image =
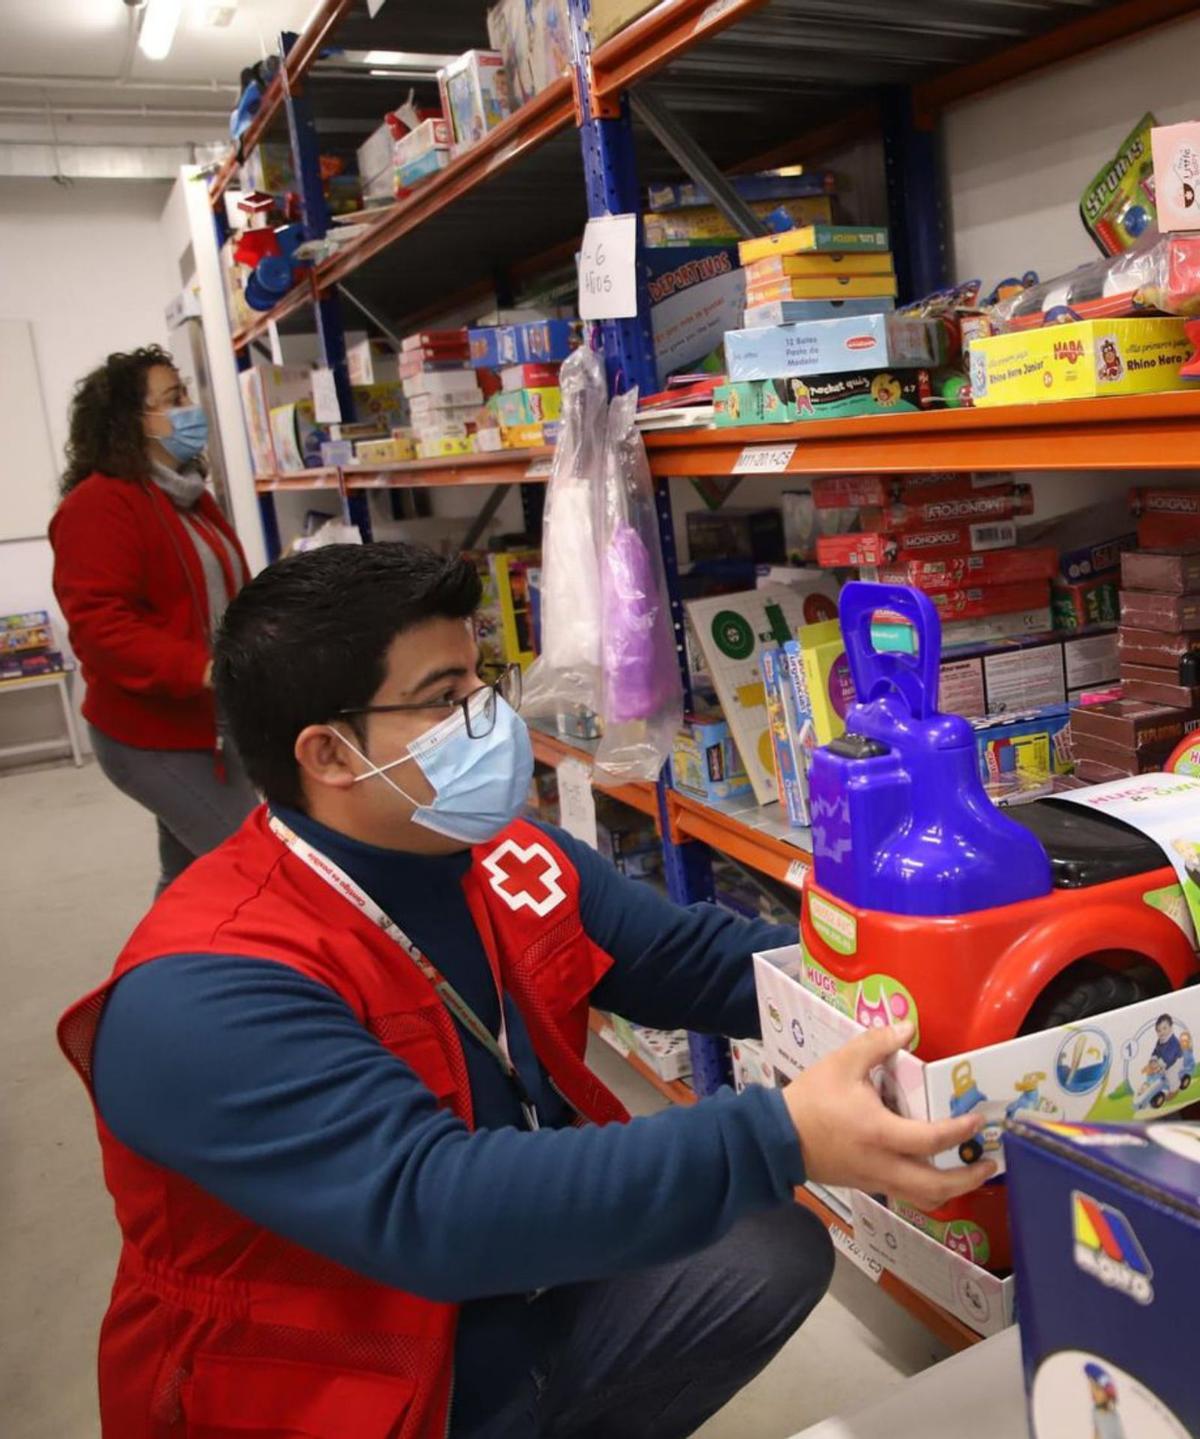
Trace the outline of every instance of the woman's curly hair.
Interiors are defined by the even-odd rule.
[[[147,481],[152,474],[142,422],[148,371],[156,366],[176,367],[171,355],[154,344],[128,353],[114,353],[77,383],[71,403],[68,440],[66,450],[67,465],[62,478],[62,493],[67,493],[94,471],[130,481]]]

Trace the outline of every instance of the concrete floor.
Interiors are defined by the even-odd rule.
[[[93,1124],[83,1089],[54,1045],[54,1023],[65,1006],[105,978],[122,943],[148,903],[156,870],[153,825],[146,814],[111,788],[93,763],[80,770],[58,766],[0,774],[0,1083],[3,1093],[0,1175],[0,1428],[6,1439],[95,1439],[94,1348],[117,1251],[116,1229],[100,1173]],[[781,1439],[832,1413],[858,1408],[942,1355],[936,1343],[841,1258],[833,1291],[798,1336],[761,1377],[701,1431],[705,1439]],[[654,1109],[659,1097],[600,1043],[594,1061],[638,1110]]]

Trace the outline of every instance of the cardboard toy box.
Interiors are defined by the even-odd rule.
[[[837,419],[922,410],[932,404],[932,388],[928,369],[892,370],[879,369],[810,376],[801,378],[740,382],[717,387],[714,393],[714,420],[717,425],[739,425],[792,422],[816,419]]]
[[[1200,1035],[1200,990],[1194,986],[1068,1025],[1025,1035],[991,1046],[929,1062],[903,1050],[878,1070],[873,1079],[890,1108],[905,1116],[934,1121],[977,1109],[980,1115],[979,1148],[1004,1169],[1005,1157],[1001,1142],[1005,1121],[1015,1115],[1070,1121],[1136,1122],[1173,1113],[1192,1102],[1191,1081],[1180,1064],[1160,1082],[1153,1069],[1162,1041],[1159,1020],[1167,1020],[1183,1054],[1194,1053],[1192,1034]],[[879,1004],[898,987],[883,972],[853,983],[839,979],[809,957],[802,944],[755,954],[754,962],[764,1045],[774,1065],[792,1078],[866,1030],[853,1016]],[[855,918],[823,898],[813,920],[843,929]],[[956,1150],[935,1156],[934,1167],[956,1170],[966,1162]],[[916,1004],[909,997],[909,1019],[921,1023]]]
[[[675,739],[671,759],[671,778],[674,789],[706,802],[734,798],[751,793],[751,784],[727,723],[719,716],[686,715]]]
[[[1158,392],[1189,388],[1190,382],[1178,373],[1193,352],[1181,318],[1132,318],[1082,321],[1005,334],[974,341],[970,347],[970,372],[973,403],[981,407]]]
[[[512,105],[502,56],[496,51],[468,50],[437,73],[442,113],[452,126],[454,152],[458,154],[478,143],[511,113]]]
[[[764,380],[899,368],[933,367],[946,361],[945,329],[939,322],[879,314],[729,331],[724,340],[729,382]]]
[[[1200,1229],[1200,1124],[1167,1123],[1144,1129],[1121,1126],[1026,1122],[1014,1122],[1006,1139],[1016,1278],[1021,1298],[1021,1337],[1031,1439],[1187,1439],[1200,1434],[1200,1390],[1186,1340],[1195,1322]]]

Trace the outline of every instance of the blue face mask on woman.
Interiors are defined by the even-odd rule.
[[[496,836],[521,813],[533,774],[534,760],[527,725],[504,699],[497,696],[493,730],[478,739],[469,735],[461,709],[410,744],[406,754],[382,766],[373,764],[364,753],[336,730],[330,731],[371,768],[355,779],[354,784],[378,776],[415,807],[411,819],[426,828],[469,845],[484,843]],[[420,805],[386,772],[410,761],[415,762],[436,793],[430,805]],[[477,702],[482,706],[487,700],[482,691]]]
[[[158,441],[177,463],[183,463],[200,455],[207,443],[209,431],[207,416],[203,408],[197,404],[172,408],[164,412],[171,423],[171,434],[166,437],[158,437]]]

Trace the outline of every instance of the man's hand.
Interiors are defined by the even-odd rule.
[[[912,1039],[912,1024],[868,1031],[814,1065],[785,1089],[784,1097],[801,1144],[808,1178],[817,1182],[858,1188],[871,1193],[884,1193],[927,1211],[976,1189],[996,1173],[996,1166],[989,1162],[947,1171],[936,1170],[928,1161],[933,1155],[961,1144],[979,1131],[981,1121],[973,1115],[933,1123],[899,1117],[886,1108],[870,1082],[869,1073]]]
[[[213,661],[209,660],[205,668],[202,680],[202,685],[204,689],[209,690],[213,688]]]

